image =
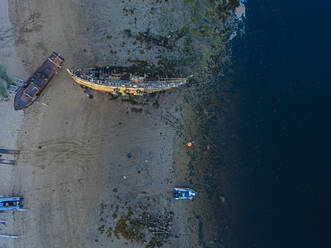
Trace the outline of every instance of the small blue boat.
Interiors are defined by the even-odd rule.
[[[23,197],[0,197],[0,211],[9,210],[15,210],[23,208]]]
[[[173,193],[173,199],[177,199],[175,200],[182,199],[187,199],[191,200],[195,197],[196,193],[194,190],[187,188],[174,188],[172,189]]]

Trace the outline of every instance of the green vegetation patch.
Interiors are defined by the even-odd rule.
[[[150,205],[138,204],[132,208],[129,206],[122,206],[123,210],[119,210],[118,206],[114,209],[108,207],[107,212],[112,210],[112,221],[102,221],[101,225],[97,228],[100,234],[112,239],[116,238],[119,239],[124,239],[128,241],[143,243],[146,248],[161,247],[166,242],[169,237],[173,236],[171,233],[171,227],[173,220],[174,213],[169,211],[160,211],[153,213],[149,211]],[[99,214],[104,215],[105,213],[102,207]],[[155,204],[154,200],[153,204]]]
[[[5,66],[4,65],[0,65],[0,98],[3,98],[8,96],[8,87],[11,81],[10,77],[7,75],[7,71]]]

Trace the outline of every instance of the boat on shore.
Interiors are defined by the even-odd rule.
[[[55,52],[53,52],[43,63],[28,79],[24,84],[24,85],[19,88],[16,93],[14,101],[14,106],[15,110],[20,110],[25,108],[32,104],[38,97],[45,88],[61,66],[64,60],[64,59]]]
[[[75,82],[82,86],[99,91],[110,93],[116,95],[140,95],[167,90],[178,87],[187,83],[188,78],[163,78],[150,74],[145,73],[142,75],[132,72],[129,67],[125,67],[105,66],[106,67],[101,67],[82,69],[67,69],[67,71],[71,76]]]
[[[23,208],[23,197],[0,197],[0,211],[11,210],[17,210]]]
[[[194,190],[187,188],[174,188],[172,189],[173,193],[173,199],[179,200],[180,199],[187,199],[191,200],[195,197],[196,193]]]

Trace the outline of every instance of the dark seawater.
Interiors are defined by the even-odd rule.
[[[213,228],[219,234],[215,241],[218,247],[331,247],[331,82],[330,78],[331,66],[330,58],[331,30],[330,24],[331,2],[322,0],[312,1],[248,0],[246,11],[245,35],[237,37],[233,43],[232,72],[228,73],[232,85],[226,88],[226,93],[222,92],[224,81],[220,80],[218,89],[213,89],[211,94],[219,94],[218,103],[208,101],[205,107],[215,114],[203,129],[216,146],[209,154],[214,167],[213,172],[217,179],[210,180],[212,186],[206,190],[214,204],[214,217],[219,220],[220,226]],[[222,208],[219,196],[213,198],[216,189],[227,198],[228,204]],[[226,104],[231,111],[237,111],[232,114],[224,109]],[[222,113],[214,112],[218,106]]]

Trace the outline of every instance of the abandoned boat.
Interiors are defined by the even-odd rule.
[[[38,97],[48,84],[55,74],[60,67],[64,59],[55,52],[53,52],[43,63],[28,79],[24,84],[24,85],[19,88],[16,93],[14,101],[14,106],[15,110],[19,110],[27,107],[33,103]]]
[[[100,67],[84,69],[67,69],[67,72],[70,74],[74,81],[82,86],[99,91],[110,93],[116,95],[120,94],[125,95],[143,95],[150,93],[162,91],[181,86],[187,83],[188,78],[163,78],[147,73],[140,75],[130,68],[126,67],[104,66],[106,67]]]

